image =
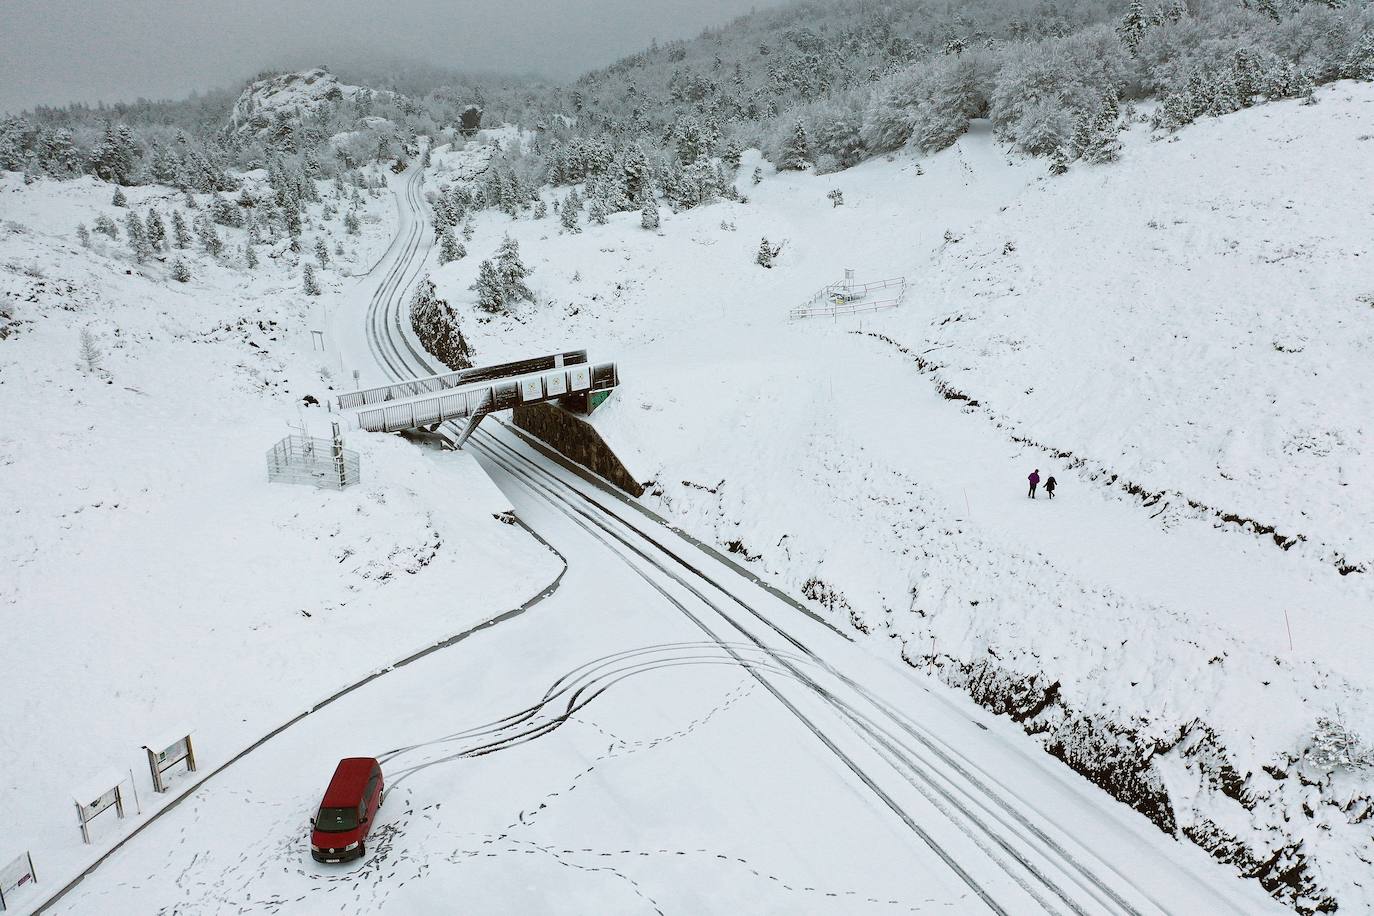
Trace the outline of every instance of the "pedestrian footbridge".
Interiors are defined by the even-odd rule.
[[[395,432],[423,429],[433,431],[446,422],[467,420],[454,446],[461,446],[487,413],[532,403],[558,401],[579,412],[590,413],[619,383],[617,367],[613,362],[589,364],[585,349],[484,367],[476,367],[336,395],[338,411],[355,415],[358,428],[370,431]]]

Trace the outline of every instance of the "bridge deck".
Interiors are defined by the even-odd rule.
[[[360,409],[368,406],[389,403],[426,394],[433,394],[481,381],[490,381],[501,378],[587,363],[587,353],[584,349],[489,366],[468,368],[340,394],[335,397],[339,409]]]
[[[554,400],[568,395],[609,389],[618,386],[618,374],[615,363],[589,364],[584,362],[567,366],[463,384],[437,393],[420,393],[356,410],[358,426],[367,431],[391,432],[432,427],[441,423],[525,404]]]

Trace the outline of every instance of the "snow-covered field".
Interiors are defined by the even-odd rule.
[[[539,302],[508,318],[466,324],[482,363],[576,344],[620,363],[623,384],[596,422],[650,492],[645,501],[703,539],[731,549],[787,591],[806,595],[871,637],[872,651],[902,657],[1017,719],[1049,749],[1178,836],[1190,836],[1300,909],[1332,896],[1344,907],[1368,907],[1371,786],[1367,773],[1325,775],[1301,760],[1319,715],[1338,719],[1366,739],[1374,733],[1369,576],[1348,571],[1369,556],[1369,377],[1371,269],[1374,88],[1342,82],[1321,90],[1315,107],[1286,102],[1203,122],[1162,143],[1132,131],[1122,162],[1048,179],[1041,163],[1012,158],[979,131],[934,158],[873,161],[834,176],[770,175],[751,187],[747,159],[738,185],[751,201],[664,215],[659,233],[642,231],[637,212],[564,236],[555,222],[481,217],[467,258],[434,271],[441,296],[470,306],[477,265],[508,231],[519,240]],[[913,286],[901,310],[857,318],[788,324],[785,313],[849,266],[861,281],[905,275]],[[1025,476],[1034,468],[1062,484],[1055,502],[1025,499]],[[772,271],[752,263],[762,236],[784,249]],[[1261,525],[1304,540],[1284,548]],[[830,189],[843,190],[844,206],[831,208]]]
[[[327,295],[314,300],[302,295],[296,255],[264,244],[257,271],[244,271],[237,250],[243,230],[221,230],[230,243],[225,266],[188,250],[192,281],[168,282],[168,262],[130,263],[122,240],[80,247],[73,230],[103,211],[120,220],[124,211],[109,205],[110,186],[92,181],[22,183],[19,174],[0,174],[0,300],[15,322],[0,344],[0,570],[0,686],[5,712],[0,733],[0,860],[31,849],[44,887],[51,890],[138,821],[101,817],[94,847],[82,847],[71,795],[99,771],[134,769],[145,813],[151,806],[142,743],[193,729],[202,770],[214,768],[260,736],[331,693],[396,659],[524,602],[559,573],[560,561],[522,530],[492,518],[506,504],[473,462],[442,459],[397,439],[354,437],[347,444],[361,452],[362,484],[340,493],[266,482],[265,453],[296,426],[328,437],[329,414],[303,402],[350,377],[330,339],[324,352],[312,350],[311,328],[325,328],[325,307],[359,283],[391,242],[396,210],[390,193],[366,199],[362,232],[320,277]],[[184,209],[183,194],[148,186],[126,191],[136,211]],[[101,354],[96,371],[79,364],[79,332],[88,327]],[[303,252],[310,252],[318,225],[304,236]]]
[[[594,420],[648,490],[644,503],[820,610],[845,633],[827,657],[970,756],[966,759],[1125,892],[1170,913],[1263,908],[1254,885],[1223,885],[1238,869],[1290,907],[1372,908],[1369,771],[1324,774],[1302,758],[1319,715],[1374,736],[1367,431],[1374,224],[1370,85],[1334,83],[1315,106],[1277,103],[1193,126],[1166,143],[1132,131],[1122,162],[1048,179],[1041,163],[1008,156],[982,128],[926,160],[899,155],[831,176],[739,172],[747,201],[663,214],[659,232],[644,231],[634,212],[565,236],[556,221],[479,214],[466,259],[433,270],[439,293],[464,310],[480,363],[578,347],[619,363],[623,384]],[[263,454],[296,423],[324,435],[330,415],[302,398],[381,379],[362,328],[376,290],[404,290],[429,248],[406,254],[414,217],[394,192],[366,198],[362,236],[349,236],[314,205],[299,256],[279,239],[246,271],[241,230],[227,230],[224,264],[189,254],[192,281],[172,283],[167,261],[130,265],[122,241],[77,245],[73,229],[110,207],[108,184],[0,178],[0,408],[0,563],[0,679],[8,712],[0,744],[0,860],[32,848],[46,888],[60,883],[140,820],[102,825],[96,847],[81,847],[69,796],[97,770],[140,768],[143,741],[192,728],[206,769],[343,685],[537,594],[563,566],[522,530],[491,518],[508,501],[557,544],[579,544],[589,530],[491,460],[505,432],[473,440],[501,495],[470,458],[360,434],[364,483],[339,494],[265,483]],[[733,665],[640,673],[544,737],[492,756],[429,766],[452,732],[523,709],[566,671],[614,651],[700,637],[665,609],[686,587],[618,550],[580,552],[548,606],[379,680],[266,744],[122,850],[62,904],[72,912],[446,910],[460,897],[476,911],[968,911],[973,899],[873,798]],[[393,789],[375,856],[344,878],[308,863],[302,831],[330,760],[421,743],[387,761]],[[1018,913],[1042,904],[1017,866],[891,776],[888,790]],[[848,268],[862,281],[905,275],[911,288],[900,310],[789,324],[785,313]],[[506,231],[519,239],[539,303],[479,323],[469,286]],[[303,296],[299,266],[318,236],[347,246],[320,275],[324,296]],[[485,151],[435,151],[427,188],[480,172]],[[819,731],[874,768],[891,762],[872,742],[838,722]],[[1178,838],[1176,843],[1032,749],[1037,743]],[[154,186],[127,192],[138,213],[187,207],[182,194]],[[1055,501],[1024,497],[1030,469],[1061,481]],[[79,366],[80,329],[93,332],[100,367]],[[773,270],[753,263],[762,237],[783,249]],[[792,699],[815,714],[836,712],[803,690]],[[1066,811],[1088,827],[1061,836]],[[1039,848],[1008,823],[1012,845]]]

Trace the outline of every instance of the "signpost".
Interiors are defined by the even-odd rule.
[[[95,818],[112,808],[116,811],[119,820],[125,816],[121,784],[124,778],[122,774],[111,772],[100,777],[92,782],[91,787],[76,793],[75,800],[79,821],[84,843],[91,844],[90,825]]]
[[[23,887],[36,885],[36,874],[32,861],[31,854],[26,851],[7,864],[0,868],[0,911],[6,910],[11,902],[16,900],[16,892]]]
[[[151,747],[145,744],[144,749],[147,755],[154,788],[159,793],[167,790],[168,786],[167,774],[171,769],[184,762],[188,771],[193,773],[196,769],[195,755],[190,733],[169,742]]]

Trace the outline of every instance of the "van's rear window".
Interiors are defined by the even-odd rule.
[[[323,832],[344,832],[354,829],[358,826],[358,813],[356,808],[322,807],[319,811],[316,821],[316,829]]]

